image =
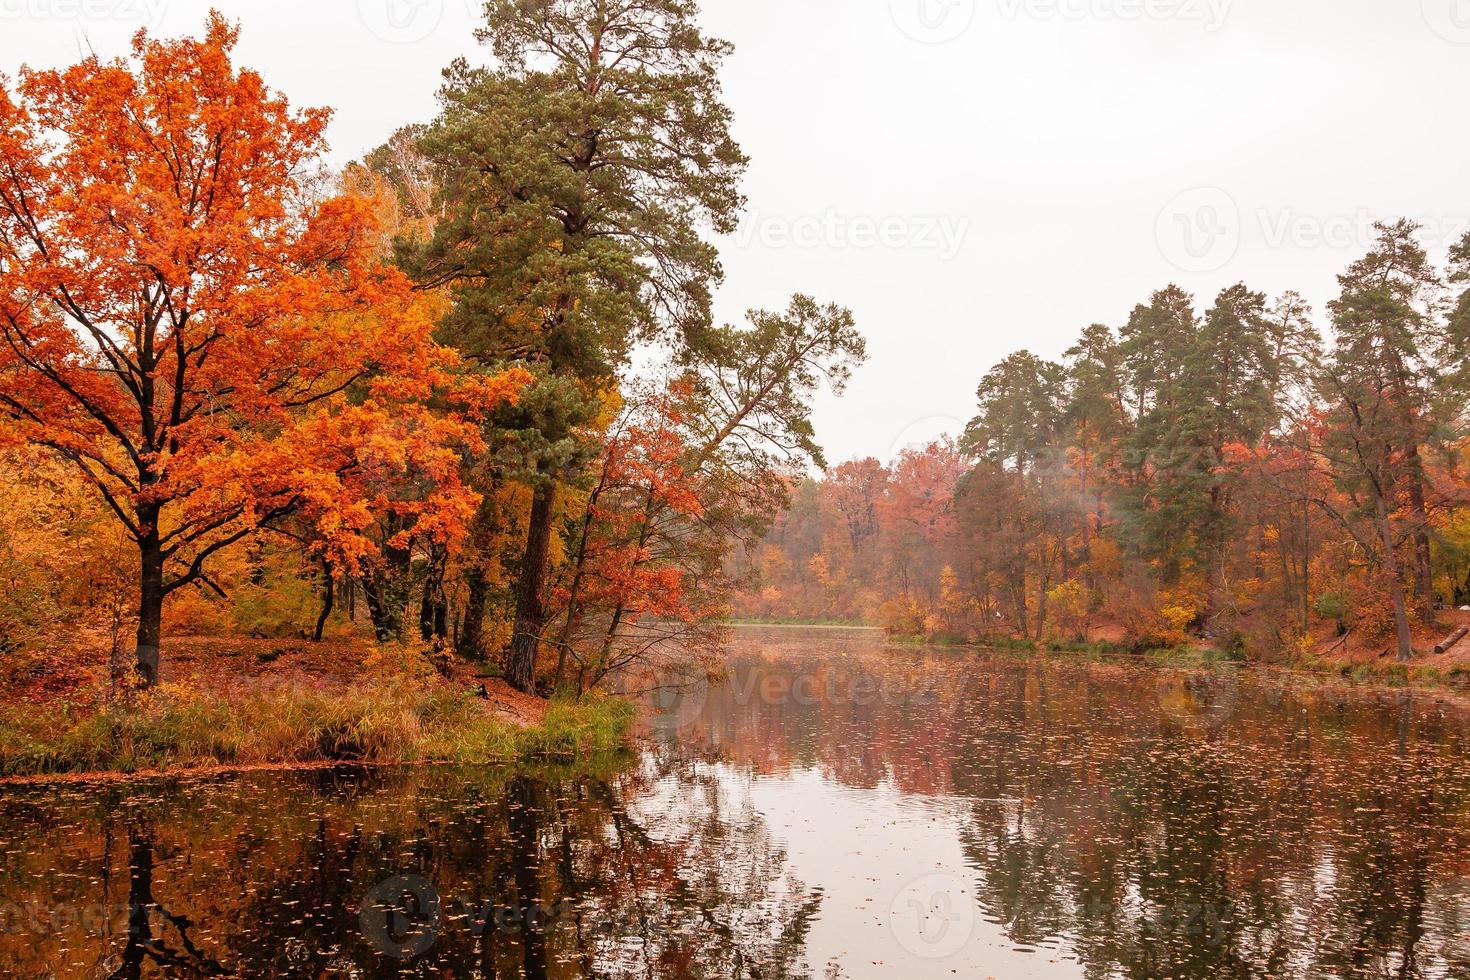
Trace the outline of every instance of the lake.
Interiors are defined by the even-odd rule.
[[[576,765],[518,769],[343,769],[0,790],[0,974],[18,977],[888,977],[921,978],[1470,977],[1470,712],[1444,695],[1350,688],[1281,675],[1178,671],[889,646],[878,633],[845,630],[739,629],[727,681],[660,693],[637,752]]]

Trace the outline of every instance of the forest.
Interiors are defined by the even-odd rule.
[[[1470,220],[1454,220],[1470,135],[1446,122],[1470,93],[1470,25],[1435,4],[1225,4],[1202,21],[1198,2],[758,4],[743,0],[366,0],[308,3],[93,4],[0,3],[0,976],[64,978],[401,976],[720,980],[1311,978],[1441,980],[1470,973]]]
[[[244,26],[212,12],[198,37],[136,35],[125,57],[90,55],[65,69],[23,69],[0,89],[0,641],[21,768],[63,765],[26,705],[62,703],[68,719],[123,724],[109,709],[155,689],[170,710],[208,702],[192,723],[207,758],[239,752],[212,733],[249,685],[288,666],[348,687],[303,695],[340,752],[364,754],[363,735],[397,723],[335,717],[344,702],[440,719],[464,715],[434,694],[404,700],[398,670],[418,683],[539,698],[631,690],[717,671],[732,620],[862,623],[929,640],[1110,645],[1134,650],[1201,645],[1237,658],[1284,661],[1356,649],[1403,663],[1428,650],[1470,602],[1470,418],[1470,236],[1436,269],[1410,220],[1378,225],[1374,247],[1347,268],[1326,311],[1234,284],[1207,305],[1171,284],[1138,305],[1118,328],[1095,323],[1058,362],[1020,351],[982,375],[976,417],[959,437],[900,455],[828,465],[812,423],[814,397],[841,392],[868,354],[850,310],[796,291],[728,326],[711,312],[724,277],[716,239],[736,229],[748,159],[734,138],[720,77],[732,46],[702,32],[693,0],[618,5],[492,0],[477,35],[491,63],[457,60],[444,71],[436,116],[386,132],[381,146],[340,170],[327,165],[328,108],[299,109],[233,56]],[[390,680],[393,695],[346,696],[363,673]]]
[[[362,634],[379,644],[413,643],[425,656],[494,665],[521,692],[590,687],[665,650],[713,646],[728,608],[727,550],[767,529],[797,477],[823,461],[809,422],[812,394],[841,387],[865,349],[848,310],[798,294],[734,327],[713,323],[710,299],[723,274],[709,234],[733,228],[746,159],[732,137],[717,73],[729,46],[701,34],[687,0],[606,9],[548,3],[549,17],[509,0],[489,5],[480,40],[495,54],[496,70],[458,62],[446,70],[437,119],[401,128],[365,159],[336,174],[323,165],[328,110],[295,110],[256,73],[231,61],[241,28],[213,13],[201,37],[161,40],[139,33],[128,59],[88,58],[64,71],[24,70],[0,97],[0,509],[0,647],[9,658],[57,656],[59,635],[91,637],[123,681],[147,688],[168,677],[170,639],[191,634],[324,638]]]
[[[1273,299],[1243,283],[1224,288],[1208,305],[1173,284],[1154,292],[1118,325],[1089,325],[1058,362],[1020,350],[983,374],[976,415],[959,438],[905,451],[891,463],[868,459],[845,463],[796,487],[792,509],[741,566],[754,584],[739,597],[738,614],[756,620],[875,623],[900,636],[1061,644],[1099,642],[1139,649],[1201,644],[1245,660],[1294,661],[1353,648],[1402,663],[1431,652],[1470,602],[1470,235],[1451,249],[1449,268],[1436,268],[1418,239],[1419,226],[1408,220],[1377,224],[1374,246],[1339,275],[1339,293],[1320,314],[1293,292]]]

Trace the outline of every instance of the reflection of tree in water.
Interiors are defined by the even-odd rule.
[[[1397,711],[1358,719],[1359,731],[1343,732],[1335,709],[1318,719],[1292,702],[1294,724],[1284,732],[1272,711],[1240,710],[1224,723],[1203,706],[1197,729],[1146,702],[1132,711],[1120,710],[1115,693],[1107,717],[1092,709],[1089,694],[1032,678],[1005,697],[968,709],[976,738],[953,759],[960,793],[975,799],[964,837],[967,858],[980,873],[979,899],[1019,945],[1066,944],[1092,977],[1452,977],[1466,974],[1461,923],[1470,903],[1460,878],[1470,828],[1465,819],[1470,792],[1459,748],[1441,739],[1436,718],[1424,719],[1423,740],[1387,736],[1408,731],[1406,717]]]
[[[711,749],[707,759],[673,745],[605,769],[341,771],[155,785],[148,789],[60,789],[0,796],[0,901],[54,908],[102,907],[96,927],[33,928],[24,914],[0,929],[0,976],[63,976],[208,976],[213,963],[242,976],[382,977],[715,978],[801,976],[820,895],[790,880],[786,858],[750,800],[747,774],[817,766],[831,782],[941,796],[946,814],[964,811],[960,840],[986,916],[1001,923],[1014,945],[1061,947],[1093,978],[1312,977],[1417,980],[1470,976],[1470,731],[1461,715],[1367,695],[1244,689],[1228,713],[1208,702],[1220,687],[1116,668],[990,666],[950,656],[965,672],[920,698],[901,685],[866,703],[849,696],[859,664],[827,665],[817,696],[799,701],[712,701],[695,739]],[[414,876],[433,882],[440,900],[431,949],[402,961],[373,942],[413,937],[413,929],[363,930],[362,903],[379,886],[411,893]],[[906,678],[939,669],[917,653],[899,666]],[[128,915],[128,900],[151,911],[146,928]]]
[[[736,762],[770,773],[818,766],[827,777],[858,788],[890,784],[911,792],[970,801],[960,835],[984,911],[1018,947],[1057,946],[1073,954],[1091,977],[1265,977],[1444,978],[1470,975],[1470,731],[1461,712],[1362,691],[1276,687],[1209,672],[1198,676],[1106,666],[1008,663],[885,649],[879,664],[822,650],[737,662],[735,674],[754,673],[743,689],[760,693],[765,675],[799,669],[822,680],[839,662],[847,675],[880,671],[889,696],[862,703],[841,695],[782,702],[733,697],[710,705],[711,735]],[[933,682],[923,699],[896,697],[916,668]]]
[[[172,913],[156,899],[153,889],[155,862],[152,824],[147,818],[140,818],[128,828],[128,863],[129,879],[127,940],[119,966],[108,975],[113,980],[135,980],[142,976],[145,962],[170,976],[191,977],[227,976],[233,972],[198,949],[190,935],[193,924],[187,916]]]
[[[787,977],[803,975],[799,968],[808,928],[819,907],[820,895],[809,895],[785,873],[785,855],[774,843],[764,822],[747,799],[733,799],[731,787],[711,767],[688,763],[673,755],[648,759],[634,778],[640,789],[615,799],[607,783],[593,787],[610,817],[611,847],[590,848],[583,865],[602,886],[595,891],[600,919],[618,924],[631,914],[638,927],[612,930],[604,939],[605,963],[596,976],[646,976],[645,964],[657,964],[657,977]],[[642,947],[635,955],[612,951],[618,933],[635,936]]]
[[[102,902],[107,875],[129,882],[125,933],[29,937],[13,928],[0,935],[0,974],[92,977],[341,976],[625,977],[800,977],[806,931],[820,901],[786,877],[785,859],[752,809],[732,802],[715,777],[669,759],[621,772],[546,770],[519,774],[456,770],[282,775],[133,794],[126,800],[128,846],[109,850],[104,841],[105,814],[71,819],[64,804],[25,803],[37,821],[31,839],[5,841],[7,851],[25,850],[57,871],[26,880],[18,867],[0,869],[7,896],[30,885],[37,903]],[[386,881],[432,881],[439,901],[433,945],[420,955],[400,959],[391,944],[402,930],[362,931],[362,900]],[[0,826],[13,836],[21,826],[0,811]],[[87,894],[75,889],[79,878],[93,883]]]

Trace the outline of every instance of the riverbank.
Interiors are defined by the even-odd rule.
[[[405,649],[364,646],[347,641],[323,644],[214,638],[181,640],[165,651],[165,684],[126,698],[111,689],[106,665],[45,657],[33,657],[7,676],[0,715],[0,778],[67,774],[169,772],[282,765],[439,763],[486,764],[542,759],[569,759],[616,750],[626,745],[636,712],[629,702],[607,697],[545,701],[514,691],[497,678],[434,669],[420,653]]]
[[[726,621],[730,627],[746,627],[822,629],[847,629],[880,630],[883,628],[859,621],[851,620],[812,620],[796,618],[787,619],[734,618]]]
[[[1198,641],[1171,646],[1151,646],[1126,642],[1117,629],[1102,629],[1085,641],[1040,643],[1010,636],[994,636],[981,641],[958,636],[887,636],[895,644],[1008,653],[1020,656],[1052,656],[1101,661],[1124,661],[1161,667],[1191,669],[1223,667],[1285,671],[1395,687],[1414,687],[1470,693],[1470,636],[1444,651],[1434,652],[1436,645],[1462,627],[1470,627],[1470,612],[1448,609],[1439,624],[1414,627],[1415,659],[1400,664],[1391,650],[1391,642],[1356,635],[1338,636],[1330,626],[1323,626],[1298,649],[1284,650],[1265,660]]]

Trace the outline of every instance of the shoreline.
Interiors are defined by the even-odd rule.
[[[12,705],[0,714],[0,786],[59,781],[103,781],[294,769],[308,770],[358,766],[445,765],[505,766],[534,762],[570,761],[627,748],[638,713],[633,703],[613,697],[544,701],[515,713],[495,703],[494,697],[452,685],[394,676],[328,684],[236,677],[206,691],[189,685],[165,685],[141,694],[127,706],[95,702],[81,706],[66,701]]]
[[[1320,667],[1288,662],[1278,663],[1251,662],[1231,659],[1215,650],[1156,650],[1133,653],[1122,651],[1027,649],[1015,646],[962,643],[937,643],[890,641],[899,646],[940,651],[961,651],[1001,656],[1018,662],[1081,663],[1109,664],[1158,671],[1197,671],[1232,672],[1262,677],[1272,674],[1371,691],[1388,692],[1412,692],[1451,697],[1470,706],[1470,674],[1444,675],[1431,665],[1389,664],[1386,670],[1360,671],[1364,664],[1326,662]],[[1415,666],[1430,673],[1415,675]]]
[[[744,621],[727,621],[726,625],[732,628],[746,628],[779,629],[863,631],[885,633],[882,627],[860,624],[824,623],[778,622]]]
[[[93,786],[168,781],[203,781],[262,773],[301,773],[343,770],[375,770],[453,768],[506,769],[530,764],[569,765],[590,759],[611,758],[629,750],[629,744],[617,747],[600,749],[573,756],[559,754],[469,762],[450,760],[327,760],[208,765],[132,771],[105,770],[0,777],[0,795],[9,789],[42,788],[50,786]]]
[[[307,676],[293,670],[283,676],[241,673],[204,688],[196,676],[152,690],[128,708],[75,696],[98,697],[95,689],[80,688],[61,700],[17,700],[0,710],[0,788],[224,776],[265,771],[318,771],[338,768],[455,765],[492,767],[575,760],[628,749],[637,727],[638,706],[615,697],[544,701],[520,695],[493,678],[475,694],[464,677],[456,681],[392,674],[355,677]],[[1316,660],[1277,663],[1245,662],[1204,646],[1131,652],[1116,644],[1040,644],[1011,640],[991,644],[890,637],[879,627],[824,624],[730,622],[741,633],[760,631],[861,634],[888,647],[981,656],[1018,664],[1103,665],[1168,672],[1221,672],[1273,683],[1312,684],[1377,694],[1415,694],[1470,706],[1470,670],[1443,671],[1434,665]],[[244,658],[258,669],[273,669],[289,658]],[[220,641],[233,650],[241,641]]]
[[[879,632],[884,635],[884,643],[895,647],[939,651],[960,651],[1002,656],[1019,661],[1108,663],[1152,669],[1191,670],[1241,670],[1261,675],[1276,673],[1342,683],[1358,688],[1392,691],[1410,690],[1453,695],[1470,703],[1470,665],[1436,663],[1424,658],[1403,665],[1393,660],[1314,657],[1310,655],[1277,663],[1236,659],[1218,648],[1191,645],[1131,651],[1122,645],[1098,642],[1046,644],[1012,638],[999,638],[989,643],[888,635],[882,627],[861,625],[741,622],[729,623],[734,628]],[[1470,638],[1463,645],[1470,650]]]

